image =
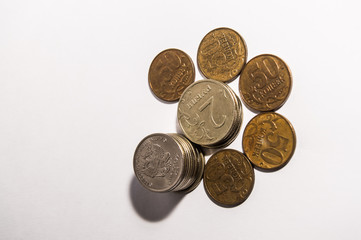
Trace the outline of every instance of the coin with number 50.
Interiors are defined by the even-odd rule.
[[[278,170],[287,164],[291,158],[295,150],[296,142],[296,137],[294,129],[290,122],[286,118],[279,114],[274,112],[266,112],[268,113],[263,113],[256,116],[248,123],[244,131],[242,143],[244,152],[256,168],[267,171]]]

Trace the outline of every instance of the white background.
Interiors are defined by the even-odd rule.
[[[359,1],[173,1],[70,0],[56,1],[43,1],[1,0],[0,5],[0,240],[61,240],[186,239],[361,239],[361,199],[360,118],[360,87],[361,21]],[[202,185],[186,196],[175,194],[155,194],[144,190],[134,178],[132,163],[133,153],[139,141],[148,134],[159,132],[167,133],[176,131],[176,104],[166,104],[156,99],[149,90],[147,76],[150,63],[159,52],[167,48],[179,48],[186,52],[195,60],[198,46],[203,36],[213,29],[222,26],[233,28],[241,34],[248,45],[248,60],[262,53],[271,53],[282,57],[292,70],[294,82],[290,98],[278,112],[287,117],[293,124],[297,134],[296,152],[288,165],[277,172],[265,173],[257,171],[254,189],[248,200],[236,208],[221,208],[208,198]],[[244,126],[255,114],[244,108],[244,119],[240,135],[230,147],[241,151],[241,139]],[[238,78],[229,85],[238,93]],[[196,80],[202,79],[197,70]]]

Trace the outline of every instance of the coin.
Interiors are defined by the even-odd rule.
[[[267,171],[270,171],[279,169],[286,165],[294,153],[296,144],[296,137],[294,129],[290,122],[286,118],[279,114],[274,112],[268,112],[257,115],[252,119],[250,121],[245,128],[242,141],[244,152],[256,168]]]
[[[240,34],[229,28],[217,28],[208,33],[202,40],[199,46],[197,56],[197,64],[202,75],[206,78],[225,82],[233,80],[239,75],[247,59],[247,48],[245,43]]]
[[[195,78],[195,70],[193,62],[189,56],[181,50],[175,49],[168,49],[163,51],[156,56],[152,62],[149,70],[148,79],[150,87],[153,92],[156,96],[162,100],[167,101],[177,101],[180,97],[186,87],[193,83]]]
[[[253,167],[245,155],[238,151],[230,149],[225,149],[218,152],[211,156],[205,167],[204,176],[204,184],[206,192],[211,199],[221,206],[231,207],[239,205],[247,199],[252,191],[254,185],[255,177]]]
[[[214,148],[226,146],[232,142],[238,134],[242,119],[242,110],[240,102],[238,98],[230,87],[223,83],[215,80],[208,79],[197,81],[192,84],[185,90],[180,99],[178,106],[177,117],[179,125],[186,137],[191,141],[197,144],[205,147]]]
[[[146,137],[139,144],[134,155],[134,170],[138,179],[142,185],[152,191],[159,192],[164,192],[170,190],[181,178],[181,169],[183,169],[184,161],[182,158],[183,154],[177,143],[169,136],[165,134],[154,134]]]
[[[241,74],[239,82],[239,89],[241,97],[246,106],[256,111],[270,111],[279,109],[286,101],[290,93],[292,86],[292,78],[290,70],[284,61],[275,55],[268,54],[264,54],[255,57],[248,62]]]
[[[199,184],[203,176],[204,166],[205,163],[203,154],[196,148],[184,137],[178,134],[168,134],[156,133],[145,137],[138,145],[134,154],[133,164],[135,174],[141,184],[150,191],[158,192],[179,191],[189,192],[195,189]]]
[[[202,179],[204,170],[205,163],[205,159],[202,152],[196,147],[192,145],[190,141],[183,136],[179,134],[170,134],[173,138],[179,142],[187,151],[185,151],[192,155],[188,158],[191,160],[190,172],[189,177],[185,177],[183,178],[187,181],[184,181],[184,186],[180,185],[178,188],[187,193],[193,191],[199,184]]]

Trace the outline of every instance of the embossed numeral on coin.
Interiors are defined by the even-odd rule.
[[[222,115],[223,120],[219,123],[216,122],[213,115],[213,104],[214,98],[212,95],[206,102],[199,107],[199,111],[201,112],[207,108],[209,105],[210,111],[210,117],[212,122],[214,126],[212,127],[216,128],[220,128],[224,124],[227,117],[226,115]]]
[[[247,73],[248,73],[249,77],[252,81],[256,83],[255,87],[256,86],[259,90],[260,89],[266,86],[268,79],[273,79],[279,76],[279,68],[275,61],[271,58],[263,58],[262,61],[258,62],[254,65],[253,64],[253,68],[249,69]]]
[[[248,197],[252,190],[254,182],[254,173],[252,165],[246,157],[241,153],[235,150],[229,149],[219,151],[210,157],[206,165],[204,175],[204,184],[208,195],[218,203],[228,206],[235,206],[243,202]]]
[[[276,165],[282,163],[283,159],[283,155],[281,151],[282,151],[286,152],[287,151],[286,147],[289,141],[289,139],[279,135],[280,134],[273,132],[271,132],[266,135],[265,139],[270,147],[262,150],[260,155],[262,159],[266,162],[270,164]],[[268,118],[262,122],[262,125],[266,124],[270,125],[270,129],[274,132],[277,128],[277,126],[276,121],[280,119],[281,118],[277,117],[273,119],[270,117]]]
[[[218,163],[216,168],[212,168],[212,170],[207,174],[206,179],[210,181],[212,188],[217,195],[219,195],[228,190],[230,190],[235,187],[234,186],[234,181],[233,177],[229,174],[226,173],[226,169],[223,163]]]
[[[216,40],[214,36],[213,41],[212,41],[208,44],[205,46],[204,47],[200,52],[202,55],[207,56],[213,55],[214,53],[218,52],[218,49],[220,45],[220,42]]]
[[[164,78],[170,79],[172,77],[173,73],[174,70],[180,67],[181,63],[181,59],[175,54],[166,53],[160,57],[157,67],[161,77]]]
[[[283,159],[283,155],[281,151],[277,150],[279,149],[285,151],[287,151],[286,147],[289,141],[290,140],[286,138],[281,136],[276,133],[272,133],[267,134],[266,138],[265,138],[268,143],[271,147],[269,148],[263,149],[261,152],[261,158],[268,163],[274,165],[282,163]],[[275,141],[272,141],[272,138],[275,138]]]
[[[266,139],[270,145],[271,147],[276,148],[280,148],[282,150],[286,151],[286,147],[288,143],[289,140],[288,139],[284,137],[279,135],[279,134],[271,132],[267,134]],[[272,140],[273,138],[274,140],[274,141]]]
[[[271,58],[265,57],[261,62],[260,66],[262,70],[267,76],[267,77],[272,79],[278,77],[279,73],[279,68],[275,61]]]
[[[274,148],[268,148],[261,151],[261,158],[266,162],[270,164],[275,165],[282,163],[283,159],[283,154]]]

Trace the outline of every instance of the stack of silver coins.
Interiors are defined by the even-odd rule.
[[[154,192],[184,191],[189,192],[196,188],[202,179],[204,169],[205,161],[203,154],[184,137],[178,134],[168,134],[156,133],[145,137],[137,146],[134,156],[133,163],[135,174],[141,184],[146,188]]]
[[[188,87],[187,87],[181,96],[178,107],[177,119],[180,127],[187,138],[194,143],[209,148],[217,148],[224,147],[232,143],[239,133],[242,121],[242,106],[240,100],[231,88],[227,85],[221,82],[214,80],[208,79],[197,81]]]

